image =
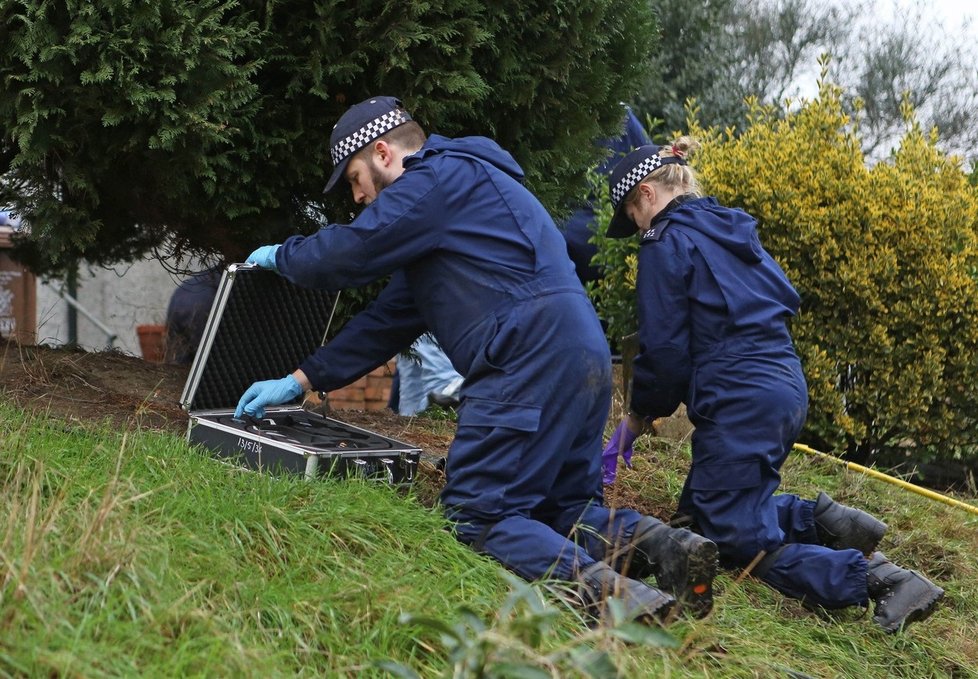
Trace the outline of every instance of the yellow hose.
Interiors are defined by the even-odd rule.
[[[856,471],[895,485],[928,498],[963,509],[978,516],[978,507],[969,504],[916,485],[853,462],[849,462],[828,454],[820,452],[805,445],[796,443],[794,448],[812,455],[843,465],[851,470]]]

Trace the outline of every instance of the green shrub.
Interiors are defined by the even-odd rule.
[[[592,262],[600,269],[608,273],[603,278],[587,283],[588,291],[602,319],[607,325],[606,333],[613,347],[625,336],[637,331],[637,323],[635,290],[639,241],[635,239],[611,239],[604,236],[613,214],[606,177],[592,173],[589,177],[593,197],[594,215],[593,227],[596,233],[589,242],[597,244],[598,248]]]
[[[753,105],[747,129],[740,134],[693,126],[690,132],[705,144],[694,162],[707,192],[757,217],[761,242],[783,267],[802,297],[801,310],[790,326],[808,378],[811,403],[804,439],[816,446],[841,451],[855,457],[895,463],[907,459],[978,457],[978,289],[974,275],[978,261],[978,194],[957,159],[945,156],[936,146],[936,135],[923,133],[908,110],[908,131],[890,158],[871,167],[860,151],[858,129],[842,110],[839,89],[823,83],[818,98],[790,112]],[[632,260],[619,261],[613,275],[618,287],[595,298],[600,312],[609,307],[618,316],[634,276]],[[618,246],[600,242],[603,254]]]

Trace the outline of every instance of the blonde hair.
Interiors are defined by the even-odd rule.
[[[650,182],[669,189],[679,189],[684,193],[702,197],[702,192],[694,170],[686,164],[668,163],[662,165],[654,170],[636,184],[625,198],[625,202],[631,202],[635,200],[639,184]],[[692,137],[683,135],[670,144],[663,145],[657,153],[661,158],[672,157],[678,157],[688,161],[690,155],[700,148],[700,143]]]

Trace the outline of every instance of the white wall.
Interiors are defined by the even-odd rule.
[[[117,335],[114,345],[117,349],[136,356],[141,355],[136,329],[137,325],[163,323],[169,298],[181,279],[171,274],[156,260],[147,260],[108,269],[93,268],[83,265],[79,268],[77,292],[78,303]],[[44,344],[59,345],[68,342],[68,304],[55,292],[64,285],[61,281],[39,281],[37,287],[37,341]],[[78,345],[89,350],[106,349],[107,335],[80,312],[77,316]]]

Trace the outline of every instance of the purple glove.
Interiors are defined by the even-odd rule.
[[[620,454],[627,468],[631,468],[631,461],[633,453],[633,444],[639,434],[632,432],[627,424],[627,420],[623,420],[615,430],[609,442],[602,453],[603,479],[604,484],[611,484],[616,480],[618,458]]]

